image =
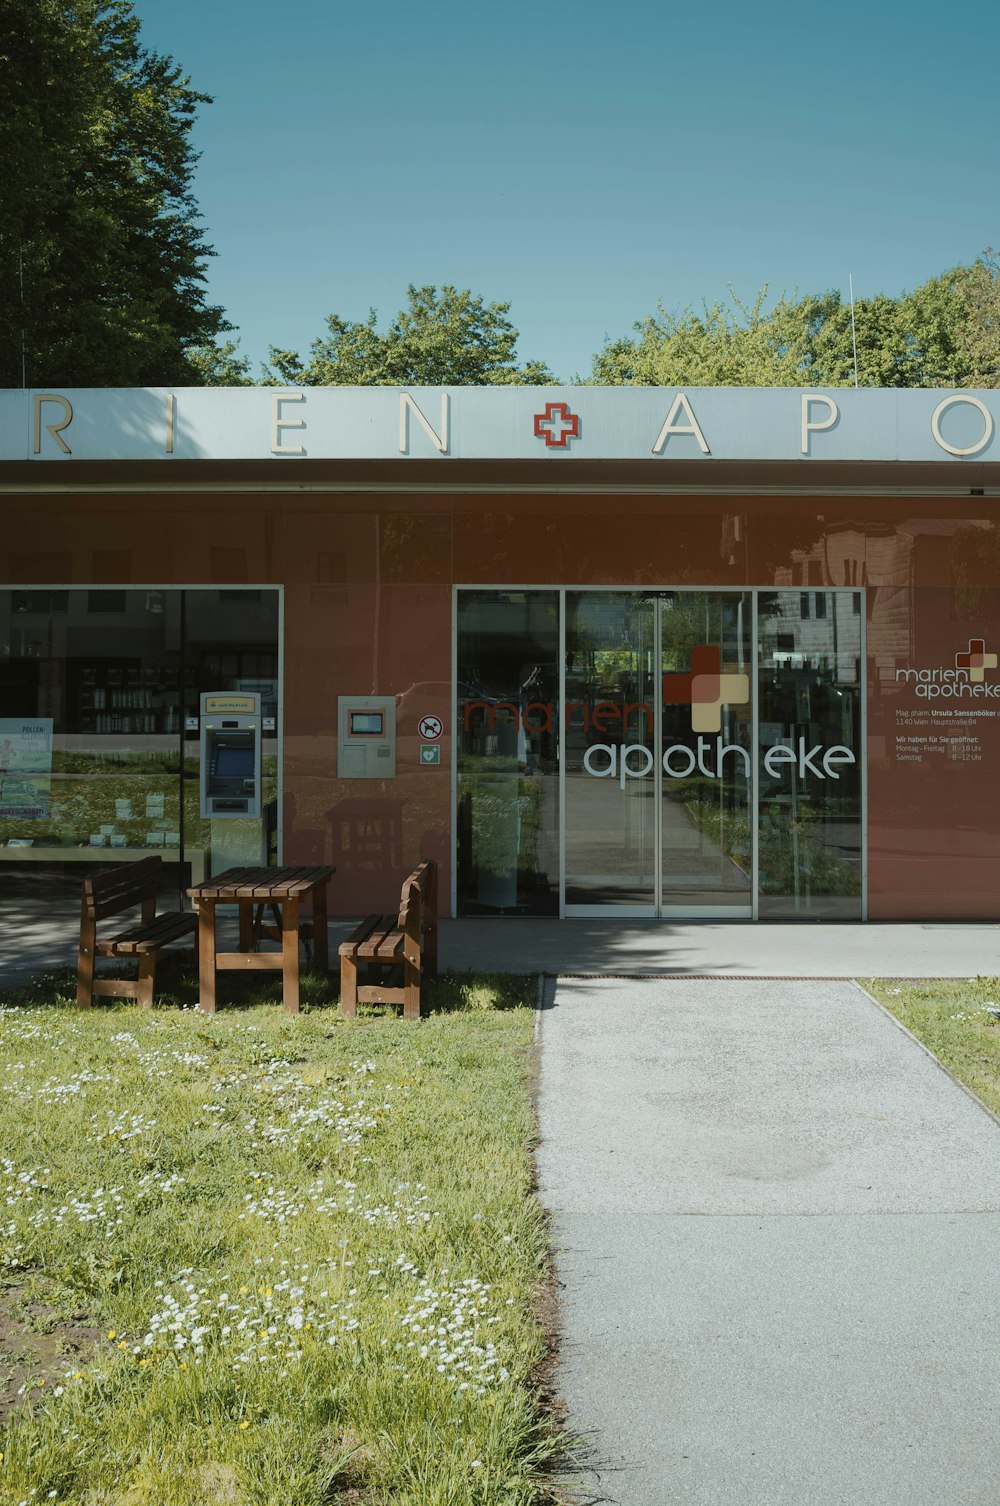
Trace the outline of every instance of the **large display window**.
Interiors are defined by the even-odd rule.
[[[124,861],[160,854],[178,891],[232,861],[261,862],[274,852],[277,823],[279,688],[279,592],[274,589],[83,588],[33,587],[0,592],[0,886],[78,885],[85,864]],[[200,799],[200,696],[217,691],[257,695],[262,724],[261,815],[249,821],[203,820]]]

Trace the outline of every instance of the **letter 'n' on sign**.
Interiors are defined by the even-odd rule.
[[[450,400],[447,392],[440,395],[440,417],[439,432],[435,432],[431,424],[410,394],[406,392],[400,392],[399,426],[399,452],[405,454],[409,452],[409,420],[411,411],[434,446],[444,455],[449,451],[449,426]]]
[[[46,424],[45,428],[63,453],[68,455],[72,452],[61,436],[61,432],[69,426],[73,418],[73,409],[68,399],[62,395],[41,393],[34,396],[34,434],[33,453],[38,456],[41,451],[42,405],[46,403],[53,403],[61,406],[63,414],[61,421]]]

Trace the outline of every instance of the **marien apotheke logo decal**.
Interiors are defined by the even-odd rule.
[[[738,743],[726,743],[721,734],[723,706],[747,706],[751,698],[750,678],[746,673],[724,672],[718,647],[700,644],[692,649],[690,672],[672,672],[662,675],[662,704],[689,706],[694,743],[676,742],[663,747],[662,769],[669,778],[685,778],[697,772],[710,780],[724,777],[727,760],[748,779],[751,771],[750,750]],[[617,740],[590,742],[582,757],[582,769],[592,778],[615,778],[624,790],[627,780],[646,777],[654,768],[654,754],[649,745],[655,731],[654,707],[645,701],[619,702],[585,698],[566,702],[561,720],[565,732],[613,737]],[[780,781],[784,767],[794,765],[800,782],[809,777],[838,779],[837,766],[856,763],[855,753],[844,744],[826,748],[801,737],[782,740],[762,750],[762,768],[768,777]],[[480,718],[491,735],[502,725],[516,726],[527,736],[553,732],[560,719],[551,701],[534,700],[520,706],[511,701],[489,702],[470,699],[464,707],[464,729],[469,732]],[[643,727],[647,738],[642,742],[626,742],[627,733]]]
[[[668,673],[663,676],[663,704],[691,704],[691,730],[700,733],[718,733],[721,729],[721,709],[723,705],[744,705],[750,700],[750,681],[745,673],[722,673],[720,649],[704,645],[693,648],[690,673]]]
[[[900,668],[895,671],[896,684],[912,684],[916,696],[927,699],[948,698],[1000,698],[1000,682],[986,679],[986,670],[997,670],[998,654],[986,651],[985,638],[970,638],[967,649],[956,651],[954,658],[954,667],[939,666],[930,668]]]

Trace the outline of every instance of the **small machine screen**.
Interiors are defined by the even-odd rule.
[[[367,711],[350,711],[350,735],[384,736],[384,713]]]
[[[253,747],[238,747],[221,745],[217,748],[215,762],[215,773],[218,778],[246,780],[253,778],[254,770]]]

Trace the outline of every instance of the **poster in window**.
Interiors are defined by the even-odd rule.
[[[52,753],[52,718],[0,719],[0,818],[45,819],[49,817]]]

